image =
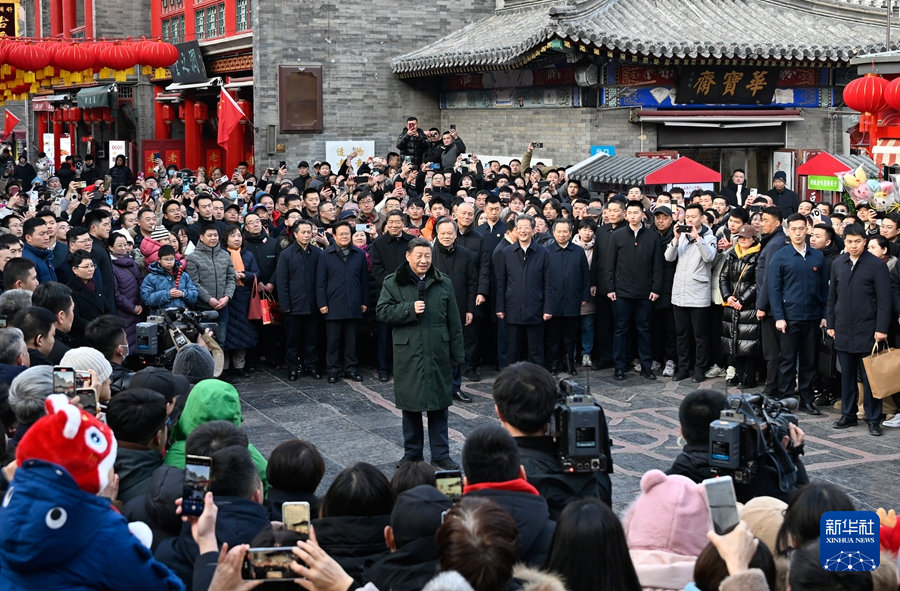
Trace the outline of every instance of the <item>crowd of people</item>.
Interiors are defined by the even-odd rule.
[[[862,360],[881,341],[894,342],[900,317],[900,215],[799,200],[779,171],[765,195],[747,189],[743,171],[735,171],[721,192],[671,190],[648,197],[640,187],[594,194],[560,167],[543,166],[530,143],[520,161],[480,163],[456,131],[424,130],[410,117],[394,151],[353,168],[353,153],[334,171],[328,162],[300,162],[293,180],[284,164],[253,173],[244,162],[229,176],[220,169],[180,170],[161,161],[135,177],[122,156],[103,174],[90,158],[70,158],[55,172],[41,154],[32,167],[24,155],[0,177],[6,200],[0,214],[0,422],[4,427],[0,545],[0,589],[118,588],[236,589],[254,586],[241,581],[241,563],[248,547],[295,546],[291,570],[306,589],[681,589],[897,589],[896,556],[886,555],[876,573],[827,573],[818,566],[818,519],[825,510],[853,510],[853,500],[834,486],[810,482],[803,467],[804,433],[794,424],[783,442],[796,472],[786,488],[776,465],[762,463],[751,481],[735,484],[744,523],[724,537],[711,533],[701,482],[714,474],[708,458],[709,425],[729,405],[723,393],[699,389],[685,397],[679,411],[684,449],[667,472],[650,471],[641,478],[641,492],[621,520],[611,511],[613,455],[602,471],[585,474],[564,471],[547,428],[557,400],[556,375],[612,369],[615,380],[627,380],[631,368],[647,380],[726,379],[729,386],[757,388],[772,398],[798,397],[801,412],[820,415],[819,405],[840,408],[839,430],[865,421],[872,436],[900,423],[893,398],[873,397]],[[361,367],[372,367],[381,382],[394,382],[396,404],[403,412],[404,453],[391,480],[368,463],[349,466],[317,497],[326,466],[313,441],[285,441],[266,459],[241,430],[240,381],[263,367],[287,368],[287,380],[364,381]],[[471,402],[460,383],[480,380],[479,367],[500,369],[492,388],[499,424],[471,432],[462,451],[463,496],[456,505],[435,488],[435,471],[461,468],[448,454],[447,406]],[[170,367],[140,366],[139,325],[173,308],[216,312],[215,331],[179,348]],[[180,515],[187,456],[211,457],[210,489],[200,517]],[[313,518],[308,539],[282,525],[283,502],[310,502]],[[90,383],[59,397],[54,367],[89,373]],[[829,346],[840,364],[829,371],[816,361]],[[427,414],[432,461],[425,463],[423,414]],[[97,561],[110,567],[98,578]],[[214,356],[223,353],[221,376]]]

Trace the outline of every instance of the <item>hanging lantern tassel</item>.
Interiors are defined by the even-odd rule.
[[[34,76],[34,72],[29,71],[24,73],[24,77],[23,78],[24,82],[29,83],[34,82],[35,78]]]
[[[30,89],[30,93],[36,93],[38,90],[39,86],[35,81],[33,84],[32,82]]]
[[[142,75],[149,76],[153,73],[153,69],[152,67],[147,65],[143,65],[141,69],[141,71]]]
[[[107,79],[111,77],[110,69],[106,67],[102,67],[99,74],[100,78],[105,79]]]
[[[164,68],[156,68],[154,73],[154,77],[158,79],[167,77],[166,76],[166,69]]]
[[[44,68],[44,75],[50,77],[54,75],[54,67],[49,65]]]
[[[127,78],[127,71],[114,70],[114,78],[116,82],[126,82]]]
[[[10,75],[12,71],[11,66],[8,64],[4,63],[0,69],[0,75]]]

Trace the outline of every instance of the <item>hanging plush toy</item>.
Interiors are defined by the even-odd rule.
[[[856,205],[864,201],[869,203],[875,192],[869,185],[868,178],[862,165],[853,172],[842,173],[837,175],[843,189],[850,197],[854,205]]]
[[[871,187],[873,184],[878,186],[874,193],[870,203],[877,211],[888,212],[893,211],[899,207],[897,203],[897,194],[895,186],[893,182],[882,182],[871,180],[868,183]]]

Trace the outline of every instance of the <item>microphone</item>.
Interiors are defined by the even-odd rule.
[[[790,410],[796,410],[798,407],[798,402],[796,398],[790,397],[792,398],[785,398],[780,401],[781,405]]]
[[[207,311],[203,311],[201,314],[201,319],[207,321],[217,320],[219,316],[218,311],[212,310]]]
[[[418,301],[420,301],[424,302],[425,300],[425,290],[426,288],[425,281],[419,281],[418,284]]]

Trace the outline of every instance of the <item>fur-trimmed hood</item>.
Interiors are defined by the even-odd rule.
[[[412,285],[413,281],[411,274],[411,270],[407,262],[403,262],[394,273],[397,286]],[[443,283],[443,274],[432,265],[426,273],[426,281],[429,277],[438,283]]]

